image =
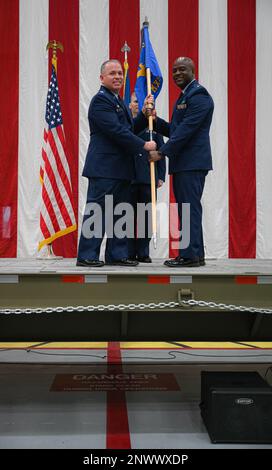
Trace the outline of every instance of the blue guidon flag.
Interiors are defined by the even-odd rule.
[[[155,99],[159,94],[161,90],[163,82],[163,77],[150,40],[149,35],[148,25],[144,25],[142,31],[142,35],[141,52],[140,56],[138,69],[137,74],[137,78],[135,87],[135,91],[138,101],[139,105],[139,109],[141,109],[143,105],[145,97],[147,96],[147,88],[146,69],[150,67],[151,77],[151,92]]]

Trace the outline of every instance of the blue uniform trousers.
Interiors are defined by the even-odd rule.
[[[128,257],[128,244],[127,237],[119,238],[114,231],[115,224],[122,215],[113,215],[112,213],[118,203],[129,202],[130,192],[130,181],[118,179],[104,178],[89,178],[87,198],[87,203],[82,225],[82,230],[78,250],[78,259],[87,260],[98,260],[99,258],[101,244],[106,231],[107,237],[105,255],[105,262],[108,263]],[[106,220],[105,196],[112,196],[112,212],[111,208],[108,212],[110,219]],[[87,239],[88,233],[88,227],[90,224],[90,228],[94,234],[94,223],[97,224],[97,228],[100,229],[100,233]],[[96,210],[97,206],[101,209],[100,213]],[[87,222],[92,220],[92,225]]]
[[[182,203],[190,203],[190,243],[187,248],[179,249],[179,257],[195,260],[197,260],[204,257],[203,232],[202,229],[202,210],[201,199],[205,182],[205,178],[208,172],[205,170],[192,170],[188,171],[181,171],[173,174],[173,188],[175,197],[178,204],[178,212],[181,232],[183,230],[182,223]]]
[[[144,230],[142,229],[140,234],[140,227],[137,227],[137,203],[147,204],[151,202],[151,185],[142,183],[131,184],[131,203],[133,207],[134,211],[134,238],[128,238],[129,253],[129,257],[133,258],[137,256],[142,257],[149,257],[149,245],[151,237],[152,226],[151,225],[151,219],[147,210],[145,213],[144,220],[139,221],[142,225],[144,222]],[[142,235],[140,238],[139,234]]]

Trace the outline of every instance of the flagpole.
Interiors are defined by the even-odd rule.
[[[157,247],[157,228],[156,205],[156,194],[155,171],[155,163],[150,161],[150,167],[151,189],[151,194],[152,216],[152,233],[153,243],[155,250]],[[146,68],[147,90],[147,94],[150,95],[151,93],[151,73],[150,68]],[[149,115],[148,120],[149,136],[150,140],[153,140],[153,117]],[[142,27],[149,26],[149,22],[146,16]]]
[[[127,55],[129,51],[130,53],[131,49],[128,45],[126,40],[124,44],[124,45],[121,49],[122,53],[123,51],[125,55],[125,62],[127,62],[128,55]]]
[[[124,52],[125,57],[124,60],[124,66],[125,76],[125,80],[127,80],[128,68],[128,52],[132,51],[131,50],[131,49],[128,45],[126,40],[124,44],[125,45],[121,48],[121,52]],[[123,93],[123,99],[125,99],[125,95],[126,87],[125,88],[126,82],[124,82]]]
[[[55,41],[57,40],[53,40],[48,42],[46,49],[47,50],[51,48],[53,49],[52,59],[51,63],[55,68],[57,74],[57,49],[59,49],[63,52],[64,49],[62,43]]]
[[[52,55],[52,59],[51,62],[55,69],[57,75],[57,49],[59,49],[63,52],[64,49],[62,43],[55,41],[57,40],[51,40],[53,41],[49,41],[46,47],[46,50],[49,50],[51,47],[53,51]],[[43,259],[61,259],[64,257],[55,255],[53,251],[52,243],[48,243],[47,246],[47,256]]]

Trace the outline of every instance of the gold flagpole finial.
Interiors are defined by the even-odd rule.
[[[63,53],[64,49],[62,43],[55,41],[57,40],[51,40],[53,41],[49,41],[46,47],[46,50],[48,50],[51,48],[53,49],[52,62],[52,66],[53,64],[57,72],[57,49],[60,49]]]

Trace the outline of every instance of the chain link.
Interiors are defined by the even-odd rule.
[[[199,300],[194,300],[181,300],[178,302],[171,301],[171,302],[150,303],[144,304],[145,303],[135,304],[121,304],[113,305],[115,304],[103,305],[104,304],[97,305],[81,306],[73,307],[75,306],[39,308],[12,308],[0,309],[0,314],[4,315],[41,314],[59,313],[70,312],[68,313],[79,312],[104,311],[120,311],[135,310],[156,309],[160,309],[180,307],[188,305],[192,307],[196,306],[200,307],[217,308],[221,310],[236,311],[265,314],[270,316],[272,313],[272,309],[258,308],[256,307],[240,306],[229,304],[210,302]]]

